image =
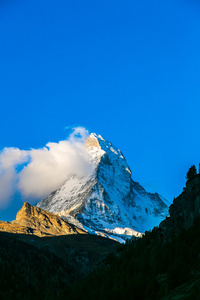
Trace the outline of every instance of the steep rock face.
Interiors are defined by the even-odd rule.
[[[86,232],[70,223],[56,215],[43,210],[39,208],[33,206],[25,202],[23,206],[17,214],[15,221],[9,222],[0,222],[0,230],[3,231],[11,232],[15,233],[32,234],[40,236],[49,235],[54,235],[52,236],[58,235],[81,234],[85,234]]]
[[[177,235],[181,229],[187,229],[192,226],[196,217],[200,216],[200,175],[198,174],[186,182],[186,186],[183,191],[178,197],[174,199],[173,204],[170,206],[169,211],[170,217],[163,221],[159,226],[161,230],[166,237],[166,239],[170,239],[172,235]]]
[[[157,194],[147,193],[143,187],[138,183],[133,181],[131,177],[131,171],[122,152],[101,136],[92,133],[87,139],[85,143],[91,158],[90,162],[94,169],[94,173],[82,178],[72,174],[61,188],[54,192],[47,198],[37,204],[37,207],[39,207],[64,217],[71,222],[93,233],[98,232],[111,235],[118,234],[126,234],[128,232],[133,235],[137,235],[137,232],[143,232],[148,229],[152,228],[165,218],[168,212],[168,207],[164,201],[164,199]]]

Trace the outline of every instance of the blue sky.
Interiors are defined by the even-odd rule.
[[[68,136],[67,126],[82,126],[93,132],[103,135],[123,152],[133,172],[133,179],[140,182],[148,191],[159,192],[170,201],[181,192],[185,182],[185,175],[189,167],[200,162],[199,116],[200,109],[200,1],[188,0],[95,1],[41,0],[30,1],[19,0],[0,1],[0,99],[1,103],[0,132],[0,149],[7,147],[17,147],[21,149],[39,148],[44,146],[49,142],[57,142],[64,139]],[[0,219],[9,218],[16,210],[17,202],[13,203],[8,209],[0,211]]]

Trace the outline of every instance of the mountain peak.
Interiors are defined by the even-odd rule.
[[[87,146],[90,150],[94,150],[94,148],[100,148],[100,143],[99,145],[98,137],[95,133],[91,133],[86,140],[86,142],[85,142]]]
[[[108,157],[111,164],[116,164],[123,166],[130,174],[132,173],[126,161],[126,160],[121,151],[110,142],[105,139],[100,135],[98,135],[95,133],[91,133],[89,137],[86,140],[86,144],[88,148],[90,154],[96,163],[99,163],[102,157],[102,160],[106,159],[108,162]]]
[[[53,213],[56,213],[69,221],[91,233],[105,235],[113,237],[117,232],[126,239],[128,235],[137,235],[136,231],[143,232],[154,227],[160,223],[168,213],[168,207],[158,194],[147,193],[140,185],[132,180],[131,175],[132,173],[124,156],[120,150],[100,135],[91,132],[85,143],[88,149],[91,164],[94,168],[93,174],[81,178],[75,175],[71,176],[59,189],[37,204],[37,206]]]

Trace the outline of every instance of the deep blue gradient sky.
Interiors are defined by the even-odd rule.
[[[66,126],[84,126],[91,132],[96,132],[109,140],[123,152],[133,172],[133,179],[140,182],[148,191],[159,192],[170,201],[181,192],[185,182],[185,175],[189,167],[200,162],[200,5],[198,0],[134,0],[126,1],[111,0],[107,1],[37,0],[32,1],[18,0],[1,0],[0,5],[0,100],[1,104],[0,129],[0,149],[11,146],[26,149],[43,147],[48,141],[57,142],[67,137]],[[0,219],[7,218],[17,204],[12,204],[9,210],[0,212]]]

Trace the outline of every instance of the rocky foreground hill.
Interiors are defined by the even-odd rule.
[[[0,231],[11,232],[9,233],[28,234],[33,234],[37,236],[55,236],[59,235],[82,234],[86,234],[86,231],[83,230],[70,223],[58,216],[49,212],[45,211],[44,210],[31,205],[25,201],[22,208],[18,212],[15,220],[11,222],[6,222],[0,221]]]

